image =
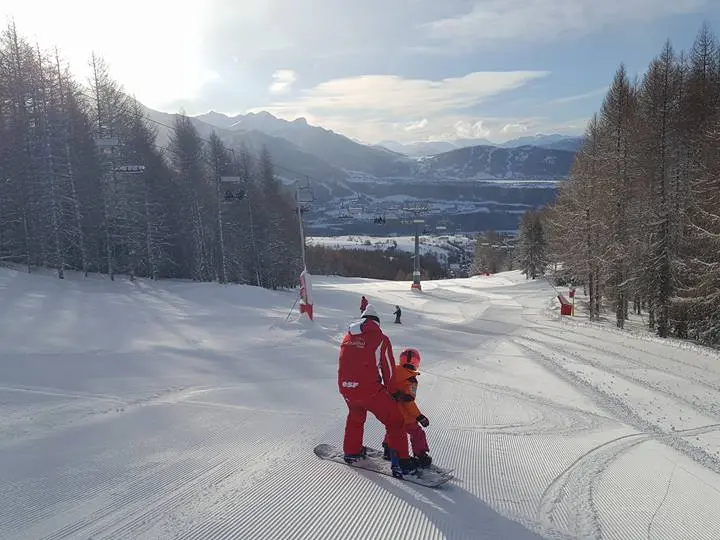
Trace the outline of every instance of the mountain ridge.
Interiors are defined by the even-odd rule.
[[[309,124],[303,117],[290,122],[266,112],[229,116],[211,111],[201,115],[189,117],[197,129],[200,136],[206,138],[214,131],[230,146],[245,146],[257,152],[265,146],[277,162],[281,177],[284,171],[335,183],[361,178],[365,180],[441,181],[450,178],[486,180],[499,179],[555,179],[567,177],[575,153],[574,146],[581,144],[582,138],[573,138],[558,134],[524,137],[507,142],[502,146],[490,143],[481,145],[464,146],[426,156],[408,156],[381,145],[363,145],[331,130]],[[178,115],[145,108],[148,117],[160,125],[158,129],[158,144],[165,147],[169,139],[169,130]],[[447,142],[438,149],[452,148],[453,143]],[[533,140],[546,145],[530,144]]]
[[[491,146],[499,148],[517,148],[528,145],[551,149],[563,149],[578,151],[582,145],[583,137],[559,134],[536,134],[538,135],[521,137],[500,143],[494,143],[486,139],[457,139],[449,141],[424,141],[409,143],[402,143],[390,140],[381,141],[377,146],[383,146],[399,153],[403,153],[410,157],[422,157],[435,155],[463,148],[479,146]]]
[[[267,112],[230,116],[211,111],[202,115],[188,117],[202,138],[207,138],[213,131],[231,148],[246,148],[256,154],[266,148],[275,163],[277,176],[287,184],[309,182],[316,198],[312,211],[307,218],[309,227],[316,231],[357,232],[367,225],[373,213],[383,214],[403,200],[435,201],[436,211],[454,216],[463,227],[510,228],[515,227],[523,210],[545,204],[554,198],[559,182],[567,177],[576,152],[571,149],[553,146],[572,145],[574,141],[559,135],[540,142],[552,148],[530,145],[505,148],[492,144],[461,147],[429,156],[409,156],[380,145],[366,145],[321,127],[309,125],[305,119],[290,121],[277,118]],[[172,127],[178,115],[146,109],[147,116],[158,125],[158,146],[167,146]],[[354,217],[347,215],[349,206],[359,205],[366,209]]]

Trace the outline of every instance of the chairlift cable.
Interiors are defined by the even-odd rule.
[[[277,164],[278,163],[273,163],[273,167],[283,170],[286,172],[299,177],[303,177],[303,176],[307,179],[312,179],[318,182],[321,182],[318,178],[308,174],[304,173],[299,173],[297,172]],[[164,127],[171,130],[177,134],[177,129],[174,127],[154,119],[147,117],[144,119]],[[234,148],[228,147],[226,149],[234,155],[232,156],[236,156]],[[209,143],[209,139],[203,138],[198,135],[198,138],[204,142]],[[168,147],[158,147],[169,150],[171,149]]]

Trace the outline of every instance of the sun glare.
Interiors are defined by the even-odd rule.
[[[92,52],[104,57],[114,78],[122,83],[126,90],[151,107],[161,107],[181,99],[191,99],[197,97],[205,83],[218,76],[202,63],[202,34],[207,0],[127,0],[121,4],[111,5],[85,0],[78,0],[70,3],[50,1],[35,2],[30,4],[0,2],[0,16],[7,21],[14,19],[20,33],[45,48],[57,47],[62,58],[68,61],[74,74],[84,82],[89,74],[88,60]]]

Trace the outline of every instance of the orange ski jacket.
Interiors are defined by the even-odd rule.
[[[418,416],[422,415],[415,401],[418,383],[417,376],[421,373],[408,364],[400,366],[396,366],[393,378],[393,386],[395,389],[393,396],[398,402],[402,414],[406,424],[416,424]]]

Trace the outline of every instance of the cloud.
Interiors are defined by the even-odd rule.
[[[376,142],[392,136],[400,140],[421,140],[445,135],[450,138],[484,138],[492,133],[482,118],[474,117],[469,111],[492,98],[527,85],[533,81],[548,76],[548,71],[509,71],[504,72],[474,72],[460,77],[437,80],[421,79],[408,79],[393,75],[370,75],[330,80],[301,91],[296,99],[275,101],[266,106],[253,108],[249,112],[267,111],[279,117],[291,120],[304,116],[310,122],[365,141]]]
[[[601,29],[606,26],[626,22],[645,22],[665,16],[696,12],[710,4],[709,0],[614,0],[476,0],[470,10],[464,13],[422,24],[420,28],[427,32],[431,39],[448,42],[456,46],[460,45],[471,46],[495,44],[500,40],[548,41],[585,35]]]
[[[581,117],[551,124],[547,127],[545,132],[555,132],[580,134],[584,133],[590,120],[590,117]]]
[[[459,120],[454,123],[455,133],[454,131],[455,138],[486,138],[491,135],[491,130],[484,127],[484,120],[479,120],[475,121],[469,120]]]
[[[421,120],[409,123],[404,127],[405,131],[411,132],[422,130],[427,127],[428,123],[427,117]]]
[[[284,117],[291,120],[304,115],[309,124],[329,129],[355,140],[368,144],[376,144],[384,139],[407,143],[423,141],[453,141],[459,139],[486,139],[496,142],[502,142],[518,135],[503,132],[503,127],[509,124],[516,124],[526,126],[529,133],[552,133],[579,134],[583,132],[588,119],[584,118],[576,121],[559,123],[548,117],[518,117],[455,113],[442,114],[426,118],[428,122],[421,128],[422,120],[413,122],[402,122],[390,120],[383,116],[371,115],[359,117],[350,116],[341,112],[337,114],[310,114]],[[418,128],[409,131],[405,129],[410,125]]]
[[[609,87],[606,85],[602,87],[583,93],[554,99],[548,102],[548,104],[553,105],[560,105],[579,101],[604,95],[607,93]]]
[[[288,69],[281,69],[275,71],[272,76],[274,82],[269,86],[269,91],[274,94],[281,94],[288,93],[297,79],[297,75],[295,71]]]
[[[534,80],[549,75],[548,71],[508,71],[504,72],[474,72],[458,78],[448,78],[436,81],[424,79],[407,79],[393,75],[370,75],[330,80],[302,92],[300,97],[293,101],[277,102],[253,110],[266,110],[279,116],[345,112],[380,115],[386,118],[409,122],[408,118],[417,118],[417,114],[430,115],[472,107],[496,95],[519,88]]]
[[[508,135],[524,133],[528,133],[528,126],[523,123],[512,123],[504,125],[502,129],[502,133]]]

